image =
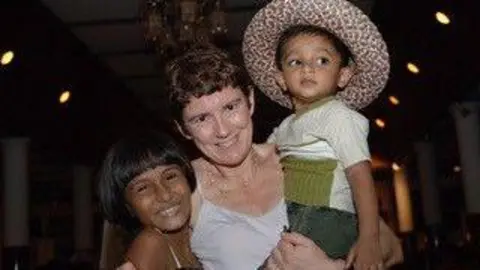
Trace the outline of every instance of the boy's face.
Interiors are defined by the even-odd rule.
[[[284,90],[289,92],[296,110],[306,106],[316,101],[335,94],[338,87],[343,88],[348,82],[352,74],[351,67],[341,67],[341,56],[335,48],[332,42],[324,36],[302,34],[292,38],[285,44],[281,61],[282,69],[284,70],[278,72],[277,80],[279,84]]]

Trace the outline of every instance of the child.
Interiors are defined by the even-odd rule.
[[[294,109],[294,113],[285,119],[270,137],[269,142],[277,143],[285,170],[285,197],[288,203],[289,222],[292,230],[300,232],[311,238],[332,258],[348,258],[348,265],[354,260],[355,269],[383,269],[378,232],[379,220],[377,203],[370,165],[370,157],[367,140],[368,132],[368,120],[353,109],[361,109],[373,101],[385,85],[388,78],[389,66],[387,48],[377,28],[360,10],[345,0],[274,0],[254,16],[246,31],[243,48],[246,66],[255,83],[267,96],[284,106]]]
[[[118,224],[134,234],[137,234],[126,255],[127,264],[123,265],[121,269],[153,270],[162,269],[188,269],[184,267],[195,267],[199,265],[189,246],[190,233],[189,224],[191,209],[191,195],[196,183],[193,170],[186,156],[169,136],[159,133],[150,132],[122,139],[110,148],[100,172],[99,195],[102,209],[107,220],[114,224]]]

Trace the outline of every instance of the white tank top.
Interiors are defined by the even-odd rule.
[[[276,206],[263,216],[255,217],[229,210],[216,205],[202,198],[202,203],[196,224],[193,230],[191,241],[191,246],[193,251],[200,261],[205,270],[254,270],[262,264],[279,241],[281,232],[283,231],[284,226],[288,226],[285,202],[283,198]]]

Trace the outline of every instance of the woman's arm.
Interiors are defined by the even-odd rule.
[[[266,269],[274,270],[275,269],[303,269],[307,270],[312,269],[338,270],[346,268],[344,260],[332,260],[311,240],[297,233],[284,233],[278,245],[272,252],[266,263]],[[386,225],[384,221],[380,219],[379,232],[380,243],[384,265],[388,268],[403,261],[403,253],[401,244],[399,240],[392,230]]]
[[[403,249],[401,243],[399,239],[387,224],[381,218],[379,225],[380,244],[382,252],[382,256],[384,263],[387,268],[400,263],[404,261],[403,253]]]
[[[320,269],[325,270],[343,270],[345,265],[343,260],[333,260],[327,257],[327,255],[310,239],[298,233],[284,233],[276,248],[272,252],[266,263],[266,269],[273,270],[279,269],[292,270],[316,270]]]

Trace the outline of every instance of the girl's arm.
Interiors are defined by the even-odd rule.
[[[126,260],[130,262],[134,265],[136,269],[143,270],[149,270],[166,269],[167,263],[167,258],[169,251],[163,238],[160,234],[156,232],[151,229],[144,229],[135,239],[132,243],[126,255]]]

